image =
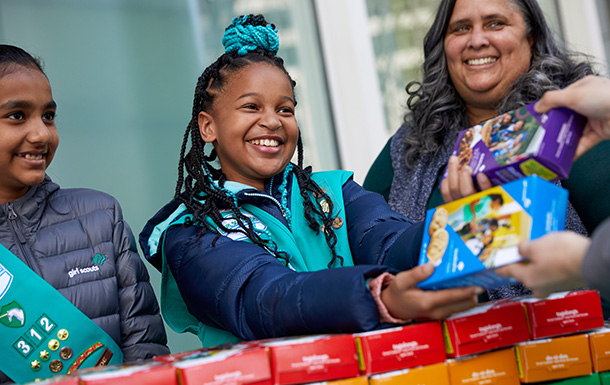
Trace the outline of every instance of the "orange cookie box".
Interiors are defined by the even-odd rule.
[[[593,369],[594,372],[601,372],[610,371],[610,328],[606,327],[588,333]]]
[[[452,359],[447,361],[449,371],[450,383],[455,385],[459,384],[478,385],[520,385],[519,374],[515,357],[515,352],[513,348],[509,348],[467,357]]]
[[[536,341],[531,341],[518,344],[515,348],[521,381],[525,383],[545,381],[588,375],[592,374],[592,369],[588,338],[585,333],[576,335]]]
[[[401,385],[406,384],[429,385],[450,385],[447,365],[444,361],[440,363],[408,369],[379,374],[371,376],[369,380],[370,385]]]
[[[529,335],[527,321],[523,307],[519,302],[505,301],[493,301],[478,306],[467,311],[455,314],[443,321],[443,330],[448,357],[459,357],[505,347],[521,342],[529,340]]]
[[[596,290],[583,290],[553,294],[545,299],[529,298],[520,300],[525,308],[529,323],[531,339],[536,339],[576,333],[605,326],[604,325],[600,295]]]
[[[354,334],[359,355],[360,372],[369,375],[441,362],[446,359],[444,344],[441,329],[440,322],[427,322],[423,323],[376,331]]]

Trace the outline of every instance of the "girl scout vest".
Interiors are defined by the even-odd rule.
[[[289,257],[288,267],[298,272],[305,272],[326,269],[333,256],[322,232],[316,234],[310,227],[304,216],[303,199],[299,191],[296,177],[293,176],[291,198],[292,221],[290,230],[279,220],[265,211],[251,204],[245,204],[239,207],[245,214],[251,216],[255,229],[266,229],[258,233],[264,239],[272,239],[280,251],[286,252]],[[163,256],[161,302],[162,311],[168,325],[177,332],[189,332],[197,335],[205,348],[226,343],[235,343],[241,340],[227,331],[203,324],[189,313],[166,261],[163,244],[161,248]],[[353,260],[349,246],[342,189],[344,183],[350,179],[353,173],[345,171],[331,171],[311,174],[311,178],[322,188],[333,203],[333,227],[337,238],[336,251],[343,259],[343,265],[336,260],[332,267],[353,266]],[[313,197],[323,210],[327,210],[327,204],[321,197]],[[172,222],[170,226],[184,223],[188,214]],[[233,220],[229,213],[224,215],[226,224]],[[211,220],[207,223],[215,226]]]
[[[22,383],[50,377],[57,374],[69,374],[80,368],[123,363],[123,354],[114,340],[55,289],[6,248],[0,244],[0,346],[0,369],[15,382]]]

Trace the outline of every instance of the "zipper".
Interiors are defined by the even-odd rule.
[[[17,221],[18,216],[14,209],[13,202],[7,202],[8,214],[8,218],[11,230],[12,230],[13,234],[18,241],[18,245],[22,255],[26,264],[40,276],[41,271],[38,265],[35,260],[31,254],[30,250],[25,246],[27,239],[23,233],[21,228]]]
[[[243,194],[250,197],[257,197],[269,199],[273,201],[281,211],[281,212],[283,216],[285,220],[286,218],[286,214],[281,204],[277,199],[270,195],[259,193],[254,193],[244,192]]]

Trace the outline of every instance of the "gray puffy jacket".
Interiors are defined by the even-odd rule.
[[[121,208],[114,198],[104,193],[88,189],[62,189],[47,176],[41,184],[30,188],[26,195],[12,202],[3,203],[0,207],[0,242],[55,288],[115,340],[122,350],[126,362],[169,353],[166,335],[156,298],[149,282],[149,275],[138,253],[133,235],[127,223],[123,220]],[[0,371],[0,383],[8,381],[7,377]],[[98,254],[106,258],[97,257],[94,263],[94,257]],[[95,269],[86,269],[95,265]]]

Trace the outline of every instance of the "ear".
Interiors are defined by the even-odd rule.
[[[207,112],[201,111],[198,116],[198,123],[200,135],[204,142],[211,143],[216,140],[215,123],[214,125],[213,117],[209,114]]]

